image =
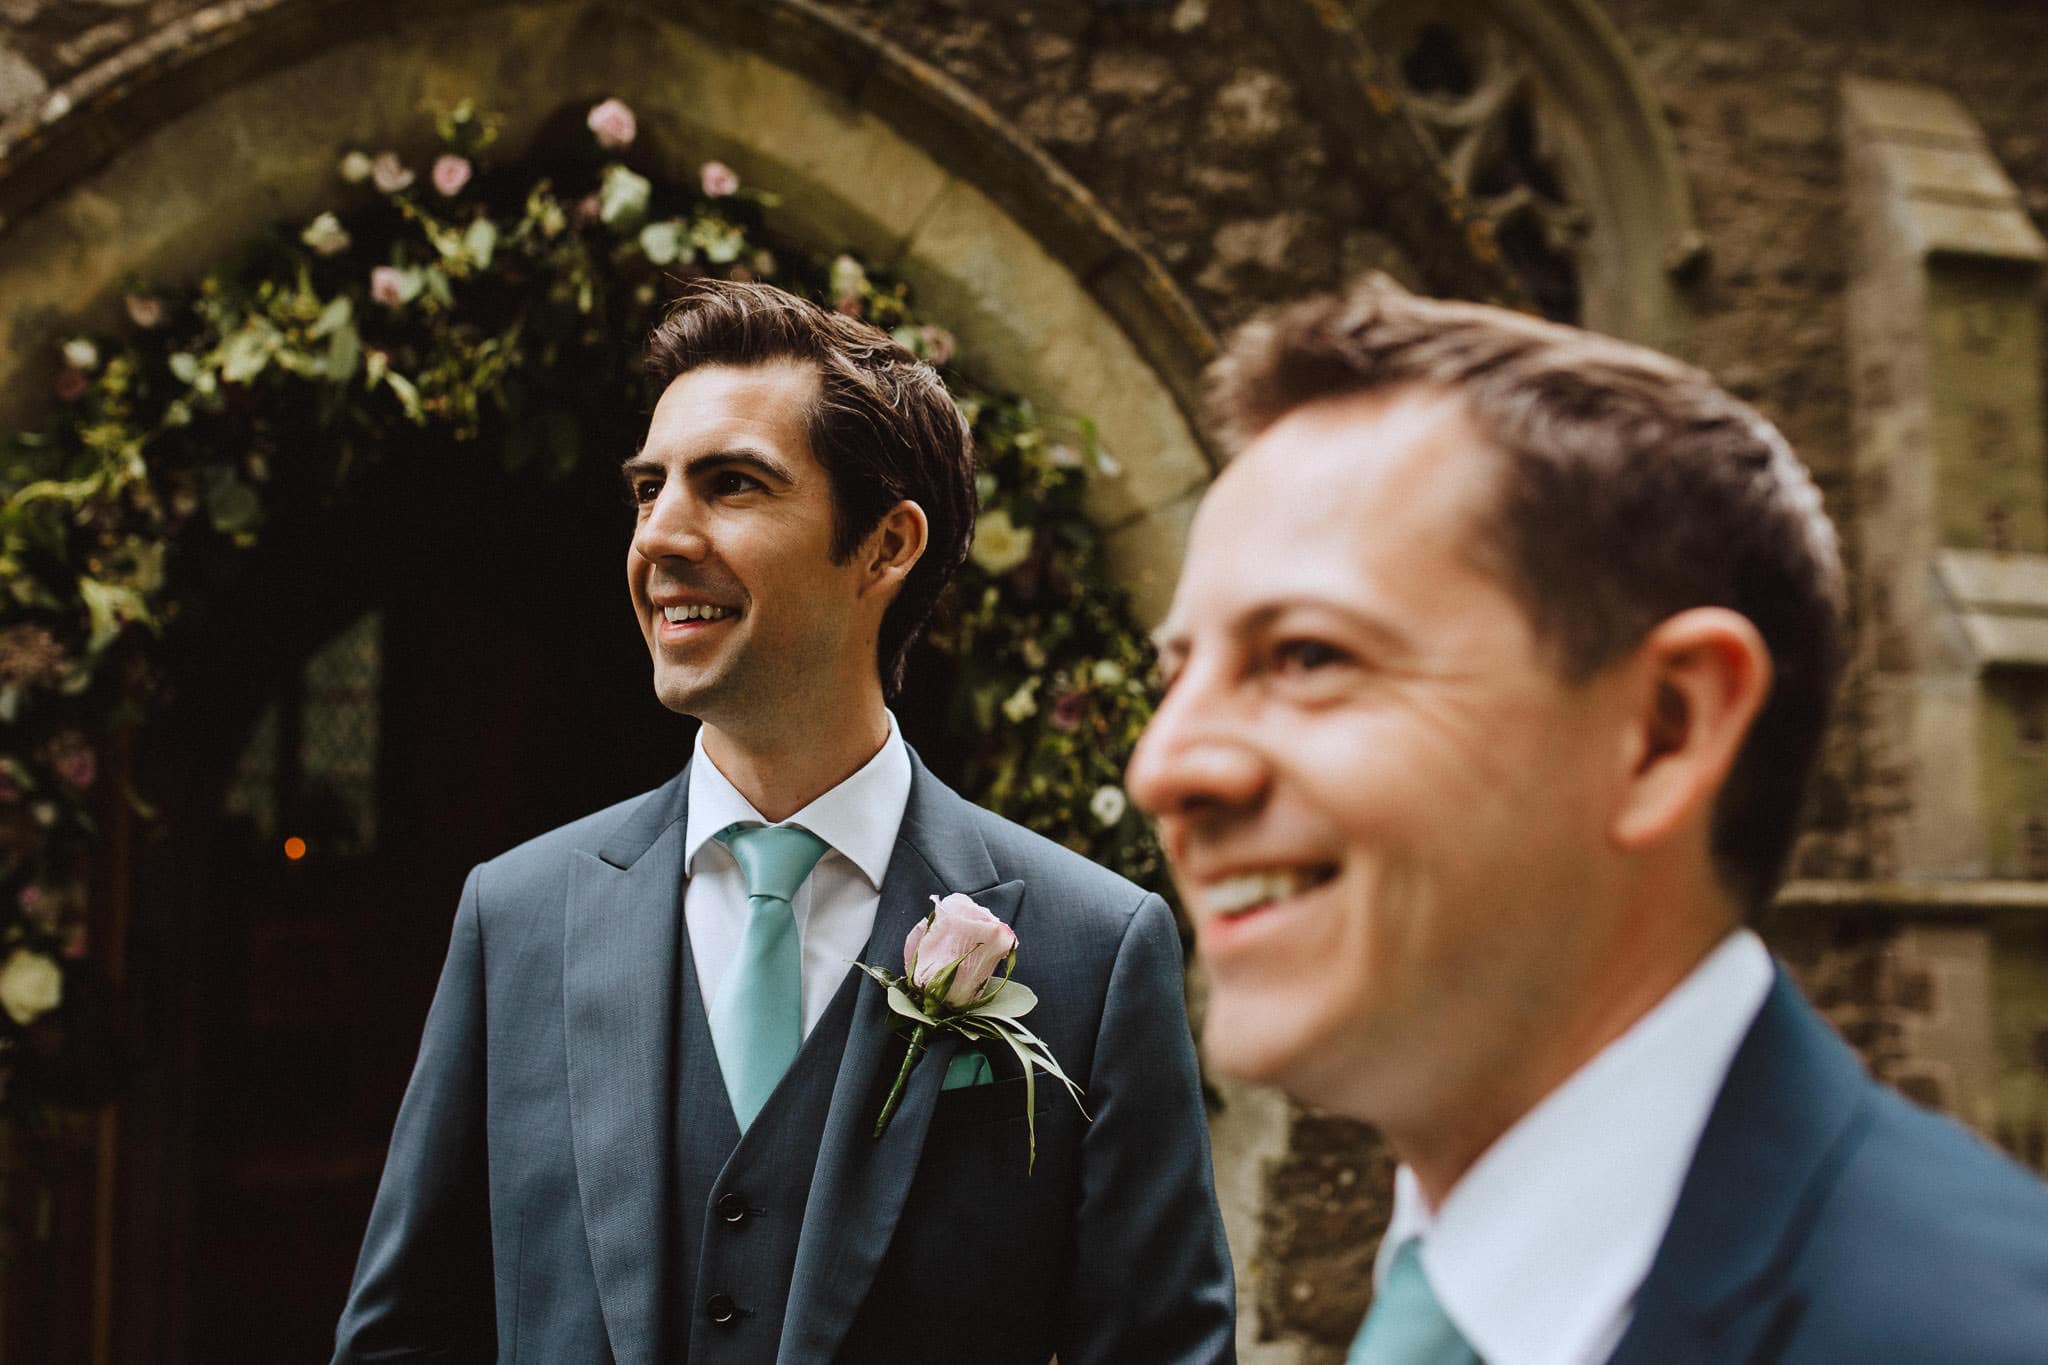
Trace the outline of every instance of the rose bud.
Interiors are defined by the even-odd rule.
[[[948,1007],[963,1008],[977,1002],[991,977],[1016,948],[1017,937],[1009,927],[966,895],[956,893],[942,899],[934,897],[934,912],[912,928],[905,945],[905,973],[919,990],[933,985],[950,968],[954,969],[943,1000]]]

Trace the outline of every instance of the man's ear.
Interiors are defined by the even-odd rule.
[[[1772,685],[1770,651],[1749,619],[1725,608],[1705,607],[1682,611],[1659,624],[1636,649],[1629,667],[1634,674],[1626,786],[1609,832],[1616,846],[1638,850],[1661,843],[1714,802]]]
[[[927,547],[929,534],[928,521],[920,505],[908,499],[898,502],[884,514],[860,550],[860,562],[865,573],[864,594],[879,592],[891,600]]]

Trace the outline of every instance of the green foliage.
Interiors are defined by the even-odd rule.
[[[974,554],[932,639],[958,677],[952,719],[976,799],[1151,886],[1163,883],[1157,846],[1120,791],[1123,763],[1150,713],[1150,655],[1081,506],[1088,480],[1115,472],[1088,422],[1044,415],[1023,399],[977,389],[945,329],[920,315],[906,288],[845,255],[823,262],[771,242],[761,218],[774,196],[732,185],[725,167],[706,167],[702,186],[664,184],[632,166],[630,149],[598,149],[547,177],[487,163],[498,123],[466,103],[437,120],[447,153],[419,174],[391,155],[345,157],[336,206],[296,229],[280,229],[189,291],[130,294],[130,332],[66,343],[55,375],[56,415],[41,429],[0,438],[0,958],[20,946],[68,963],[85,963],[85,881],[110,799],[143,800],[101,790],[106,746],[153,709],[157,635],[179,609],[181,570],[258,544],[275,509],[343,505],[369,469],[391,461],[470,460],[524,479],[561,477],[584,456],[584,412],[644,413],[652,403],[638,368],[638,347],[679,275],[764,278],[869,319],[946,372],[979,441],[983,511]],[[0,1085],[21,1027],[0,1016]]]

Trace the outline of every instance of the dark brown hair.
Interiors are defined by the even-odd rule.
[[[793,360],[816,367],[821,392],[807,424],[811,450],[829,477],[834,503],[833,561],[844,564],[892,507],[906,498],[920,505],[928,521],[928,545],[884,615],[876,660],[886,695],[900,690],[907,657],[944,589],[967,557],[977,510],[971,430],[935,370],[881,330],[769,285],[708,279],[693,281],[652,331],[647,344],[647,369],[663,387],[686,371],[707,365],[745,366]]]
[[[1414,387],[1456,394],[1468,418],[1505,456],[1498,494],[1474,547],[1494,560],[1568,681],[1582,681],[1638,645],[1659,622],[1691,606],[1718,605],[1741,613],[1755,625],[1771,653],[1775,681],[1715,805],[1711,845],[1722,880],[1753,910],[1770,900],[1785,871],[1807,782],[1819,751],[1841,665],[1844,586],[1836,539],[1813,483],[1775,427],[1697,370],[1641,347],[1488,306],[1419,298],[1375,274],[1344,293],[1296,303],[1261,316],[1238,331],[1211,369],[1211,412],[1227,443],[1245,443],[1290,411],[1322,398]]]

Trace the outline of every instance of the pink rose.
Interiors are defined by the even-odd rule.
[[[398,307],[404,300],[404,283],[402,271],[390,266],[379,266],[372,269],[370,281],[370,296],[374,302],[389,307]]]
[[[48,757],[52,768],[61,781],[78,790],[91,788],[97,773],[95,753],[81,733],[67,730],[49,742]]]
[[[1060,694],[1054,701],[1049,718],[1054,727],[1064,732],[1074,732],[1087,714],[1087,702],[1084,694],[1076,690]]]
[[[405,166],[396,153],[388,151],[380,154],[372,161],[370,177],[375,188],[382,193],[394,194],[410,186],[414,180],[414,173]]]
[[[54,391],[57,398],[64,402],[75,402],[87,392],[89,387],[89,378],[83,371],[71,366],[67,366],[60,370],[54,383]]]
[[[459,192],[470,180],[473,172],[472,164],[465,158],[450,154],[444,154],[435,161],[431,171],[431,180],[436,191],[444,197],[451,197]]]
[[[959,1009],[976,1003],[991,977],[1016,948],[1018,939],[1010,928],[966,895],[955,893],[944,898],[932,897],[935,907],[931,916],[916,923],[905,942],[905,974],[916,987],[925,988],[957,964],[943,1003]]]
[[[732,169],[723,163],[715,160],[704,163],[700,170],[700,179],[703,193],[706,197],[717,198],[730,196],[740,188],[740,179]]]
[[[161,301],[153,297],[131,293],[124,296],[124,305],[131,322],[140,329],[149,330],[159,326],[164,321],[164,309]]]
[[[601,147],[608,149],[621,149],[631,145],[637,134],[637,125],[634,113],[626,104],[615,98],[609,98],[590,109],[586,122]]]
[[[951,360],[956,350],[955,338],[948,330],[935,325],[927,324],[920,328],[927,352],[926,359],[933,367],[943,366]]]

